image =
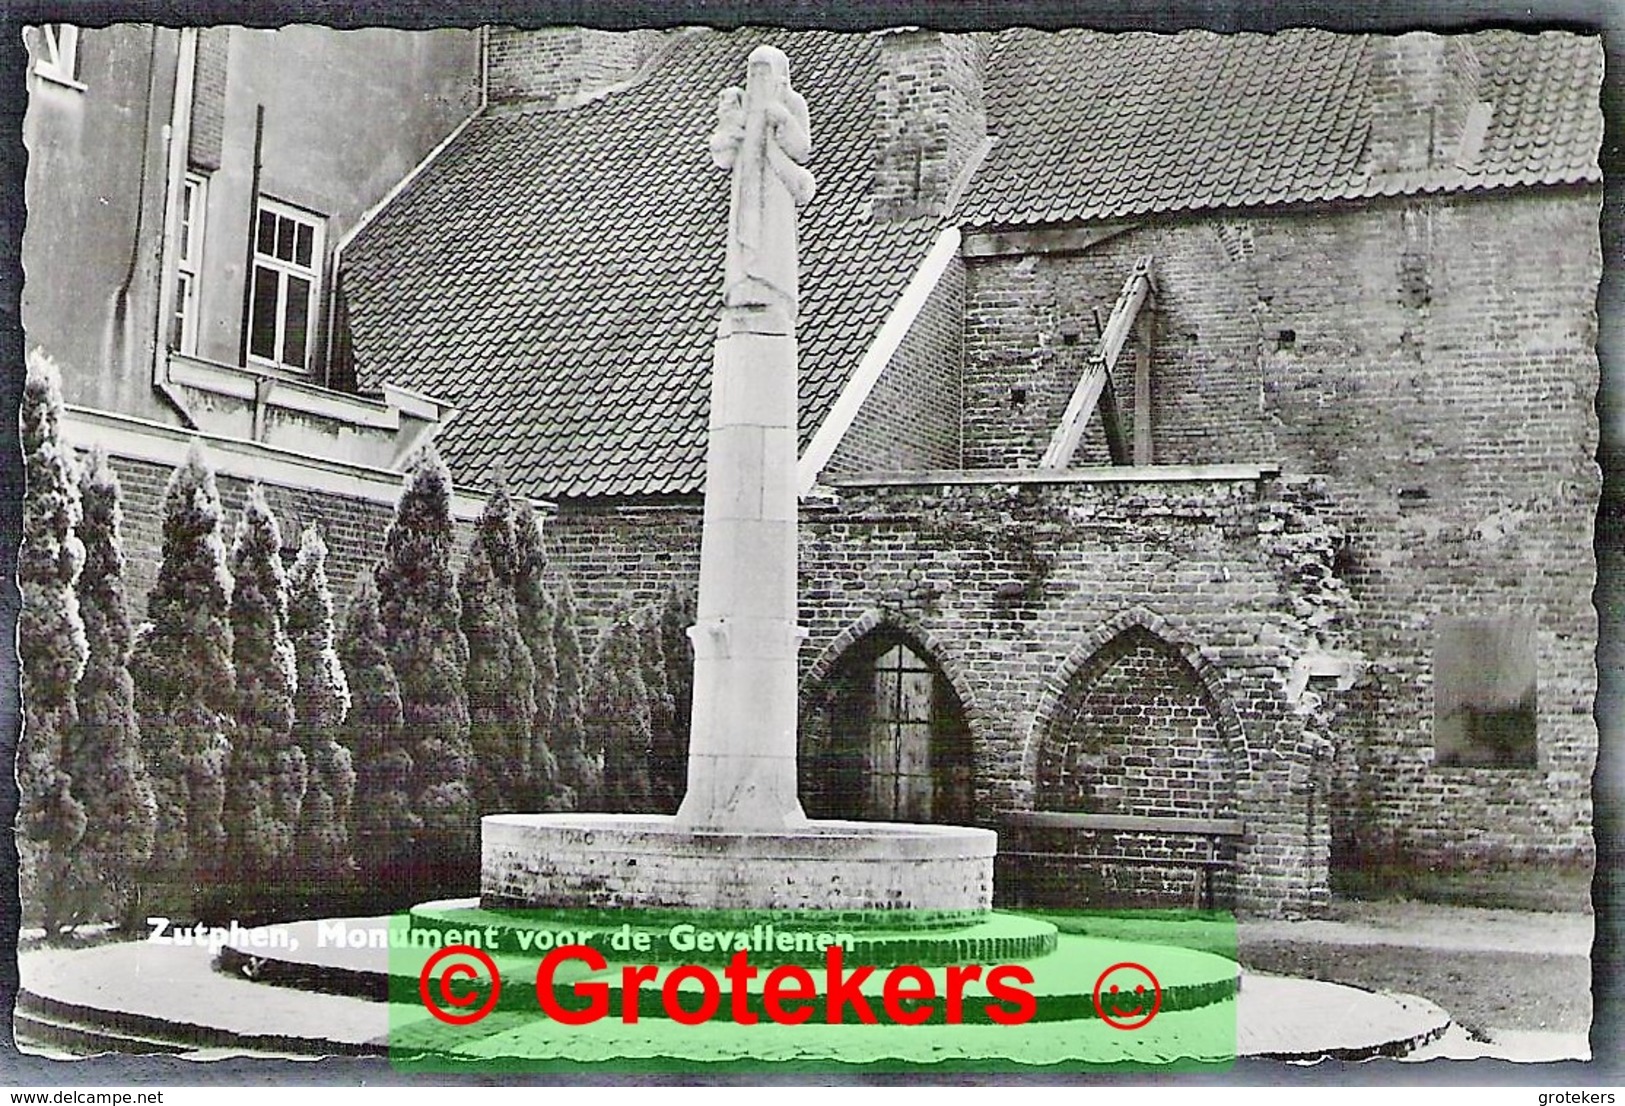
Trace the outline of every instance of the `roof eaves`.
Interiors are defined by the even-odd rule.
[[[1054,212],[1032,211],[1005,218],[969,216],[960,222],[962,232],[979,234],[1022,231],[1041,227],[1082,226],[1167,216],[1186,216],[1195,214],[1308,207],[1372,199],[1411,196],[1478,193],[1507,189],[1587,185],[1601,183],[1604,177],[1597,167],[1467,175],[1455,174],[1450,179],[1430,178],[1422,174],[1388,174],[1363,178],[1360,183],[1332,190],[1296,193],[1270,192],[1260,196],[1194,197],[1187,202],[1159,205],[1134,205],[1110,208],[1097,206],[1061,215]]]

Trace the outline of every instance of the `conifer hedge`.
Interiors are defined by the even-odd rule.
[[[76,686],[87,663],[88,647],[76,589],[86,555],[77,531],[82,515],[75,458],[61,436],[63,406],[58,369],[37,352],[28,359],[20,415],[20,431],[26,481],[18,571],[22,602],[18,626],[22,714],[17,765],[19,792],[18,835],[25,892],[37,905],[49,936],[71,924],[73,912],[70,871],[72,853],[88,827],[84,806],[73,794],[67,753],[77,718]]]
[[[142,915],[137,897],[140,876],[153,851],[157,808],[146,766],[134,703],[134,685],[128,667],[133,635],[125,591],[121,488],[104,452],[96,450],[83,470],[80,484],[83,518],[79,531],[85,548],[85,566],[79,581],[79,598],[88,646],[88,661],[77,688],[78,719],[68,763],[75,793],[89,797],[86,828],[73,864],[80,898],[77,920],[111,919],[132,927]]]
[[[231,753],[231,732],[237,701],[229,607],[232,588],[222,531],[222,511],[215,480],[197,441],[172,475],[164,493],[162,554],[156,581],[147,599],[148,624],[138,633],[131,662],[143,749],[152,783],[157,810],[152,876],[159,881],[208,884],[218,880],[226,834],[222,821],[227,767]]]
[[[326,571],[327,547],[315,526],[302,531],[298,552],[288,574],[288,634],[294,650],[297,677],[294,698],[294,736],[307,764],[308,781],[298,829],[298,866],[304,879],[329,884],[341,881],[353,872],[348,824],[357,781],[350,753],[340,740],[351,703],[349,685],[337,651],[333,600]]]
[[[478,813],[471,785],[473,758],[469,740],[469,717],[464,684],[469,650],[461,626],[461,604],[453,570],[454,548],[450,474],[431,443],[417,454],[409,464],[397,510],[385,537],[383,556],[376,573],[380,616],[391,666],[400,687],[403,723],[412,759],[411,801],[413,813],[422,820],[411,878],[439,892],[453,893],[477,883],[479,856]]]

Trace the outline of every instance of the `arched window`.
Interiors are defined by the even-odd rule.
[[[1157,816],[1226,817],[1234,813],[1232,757],[1220,725],[1217,707],[1188,664],[1161,639],[1144,628],[1132,627],[1110,640],[1073,675],[1045,736],[1038,763],[1037,806],[1042,810]]]
[[[1233,901],[1237,764],[1222,710],[1191,664],[1167,642],[1145,627],[1131,626],[1112,637],[1071,674],[1043,732],[1036,765],[1035,809],[1078,816],[1020,827],[1001,838],[1000,847],[1008,858],[1002,876],[1004,901],[1031,906],[1170,907]]]
[[[805,719],[801,768],[803,804],[813,817],[922,822],[959,822],[970,818],[971,792],[970,734],[958,696],[944,674],[917,642],[896,632],[878,631],[853,646],[812,696],[814,702]]]

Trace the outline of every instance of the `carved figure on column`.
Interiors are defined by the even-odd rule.
[[[749,54],[745,88],[729,87],[719,95],[718,124],[709,144],[716,165],[733,170],[724,290],[724,306],[781,307],[791,323],[797,315],[799,262],[796,229],[796,209],[811,200],[815,186],[813,175],[801,165],[812,153],[807,108],[804,98],[791,88],[788,57],[776,47],[761,45]]]

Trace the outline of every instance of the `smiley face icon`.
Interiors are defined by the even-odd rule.
[[[1118,1030],[1136,1030],[1148,1024],[1159,1012],[1162,1002],[1162,990],[1156,977],[1146,966],[1133,962],[1120,962],[1105,969],[1096,980],[1093,993],[1094,1008],[1103,1022]]]

